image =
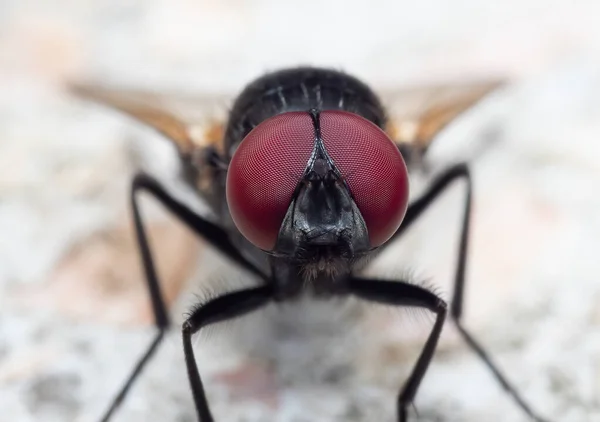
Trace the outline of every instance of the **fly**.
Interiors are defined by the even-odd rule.
[[[419,357],[398,395],[397,421],[407,422],[410,407],[432,359],[448,313],[463,337],[531,420],[544,421],[527,404],[461,323],[472,199],[472,180],[467,163],[453,165],[434,178],[422,195],[409,202],[409,172],[418,169],[429,146],[439,132],[499,85],[500,81],[399,90],[378,96],[362,81],[342,72],[320,68],[304,67],[286,69],[267,74],[251,82],[236,98],[227,116],[204,121],[214,101],[153,96],[146,93],[84,85],[74,86],[76,93],[118,109],[157,130],[176,145],[187,181],[212,210],[218,221],[210,221],[174,198],[156,179],[143,173],[134,177],[131,188],[134,223],[158,333],[155,339],[102,419],[108,421],[159,344],[170,324],[137,202],[137,192],[149,192],[186,225],[232,261],[261,279],[258,286],[225,294],[195,308],[181,327],[188,376],[199,422],[214,421],[194,357],[191,336],[207,325],[246,314],[275,301],[290,300],[307,291],[318,296],[349,296],[389,305],[425,308],[437,318]],[[398,239],[447,188],[459,180],[467,183],[453,296],[450,306],[432,291],[404,280],[381,280],[360,275],[370,259]]]

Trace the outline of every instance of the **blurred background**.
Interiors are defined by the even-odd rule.
[[[600,421],[600,47],[600,3],[593,1],[370,1],[288,2],[269,0],[242,1],[86,0],[0,0],[0,421],[97,421],[154,333],[130,226],[127,194],[131,176],[141,168],[154,173],[179,196],[195,202],[177,180],[177,160],[173,149],[163,138],[120,114],[70,96],[63,88],[68,81],[89,80],[150,90],[231,95],[265,71],[301,64],[340,67],[380,90],[446,80],[505,78],[510,82],[445,130],[436,141],[427,160],[434,173],[466,157],[472,162],[475,190],[465,321],[534,408],[553,421]],[[217,421],[393,421],[396,390],[405,378],[433,322],[430,316],[335,302],[270,309],[198,340],[198,357]],[[166,294],[172,306],[175,327],[113,420],[118,421],[196,421],[181,351],[180,325],[186,312],[204,293],[207,282],[216,293],[250,282],[150,201],[143,202]],[[415,402],[420,421],[528,421],[449,325]],[[369,273],[388,278],[411,272],[416,282],[428,281],[448,299],[456,251],[462,188],[453,188],[403,241],[375,262]],[[472,154],[485,139],[484,153]]]

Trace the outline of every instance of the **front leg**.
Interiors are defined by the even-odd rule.
[[[274,296],[274,291],[271,284],[265,286],[243,290],[227,294],[212,300],[196,308],[183,324],[182,329],[184,351],[187,371],[197,413],[200,422],[214,422],[206,397],[202,381],[196,363],[191,340],[193,334],[208,325],[218,322],[238,317],[253,311],[267,304]]]
[[[518,391],[492,360],[490,355],[468,331],[464,326],[462,318],[463,303],[466,281],[466,275],[467,257],[472,203],[473,181],[468,166],[464,164],[458,164],[449,168],[434,180],[426,192],[409,206],[404,221],[392,238],[382,248],[389,247],[392,239],[396,239],[422,215],[440,196],[450,186],[456,182],[461,181],[465,182],[466,188],[466,194],[464,200],[464,210],[462,219],[456,267],[454,278],[454,285],[450,316],[456,325],[459,332],[468,345],[482,360],[500,384],[522,410],[533,420],[537,422],[545,422],[546,420],[540,416],[531,408]]]
[[[447,312],[447,306],[446,302],[433,293],[422,287],[410,284],[403,281],[386,281],[357,278],[350,278],[348,287],[350,292],[360,298],[375,302],[397,306],[417,307],[428,309],[436,314],[436,320],[429,336],[415,365],[408,379],[398,393],[398,422],[407,422],[408,407],[413,403],[420,384],[423,379],[434,354],[443,326]]]

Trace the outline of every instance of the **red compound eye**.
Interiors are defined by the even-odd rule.
[[[315,131],[311,115],[306,112],[290,112],[273,117],[260,124],[246,136],[235,153],[229,166],[226,189],[227,199],[232,218],[240,231],[249,241],[264,250],[270,250],[274,247],[285,214],[291,202],[293,193],[305,170],[314,146]],[[372,246],[379,246],[391,237],[399,226],[406,211],[408,199],[408,178],[406,166],[396,146],[382,130],[367,120],[355,114],[341,111],[323,111],[320,116],[321,134],[326,150],[346,182],[366,224]]]
[[[248,240],[263,250],[271,250],[274,246],[285,214],[291,202],[293,193],[305,170],[314,146],[315,132],[311,116],[306,112],[290,112],[275,116],[261,123],[244,138],[234,155],[230,163],[227,177],[226,192],[230,213],[238,229]]]
[[[407,167],[397,147],[381,129],[371,122],[355,114],[341,111],[325,111],[321,113],[321,134],[326,149],[349,186],[350,190],[366,224],[371,244],[374,247],[381,245],[393,235],[402,222],[407,208],[409,191]]]

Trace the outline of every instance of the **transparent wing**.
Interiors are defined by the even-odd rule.
[[[212,146],[217,152],[223,152],[223,137],[228,108],[234,97],[229,95],[199,95],[189,96],[174,94],[162,94],[89,84],[79,83],[68,86],[71,92],[83,98],[89,99],[122,112],[155,129],[175,144],[182,156],[192,156],[194,152]]]
[[[409,147],[421,153],[425,151],[434,139],[436,135],[462,114],[471,108],[493,91],[505,84],[504,80],[497,79],[484,81],[448,83],[410,87],[399,89],[391,89],[380,91],[380,97],[388,112],[389,121],[386,130],[392,139],[403,148]]]
[[[222,193],[216,180],[223,171],[225,150],[224,139],[225,126],[229,108],[235,97],[231,95],[215,95],[198,93],[194,95],[167,94],[80,83],[69,85],[70,91],[80,97],[85,98],[119,111],[154,129],[166,137],[178,150],[182,166],[182,178],[190,184],[202,200],[214,210],[218,209]]]

